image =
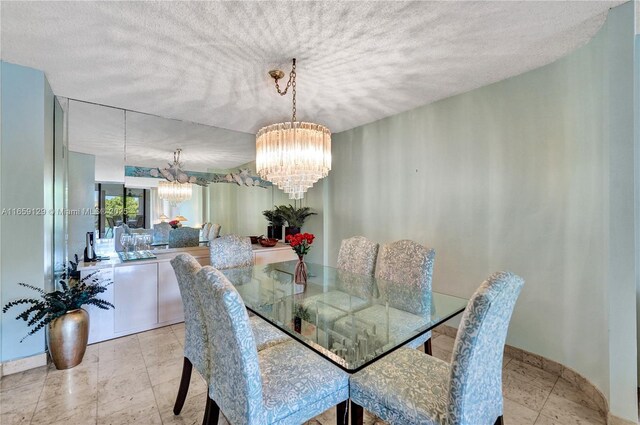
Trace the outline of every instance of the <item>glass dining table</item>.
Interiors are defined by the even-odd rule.
[[[414,286],[351,273],[330,267],[307,262],[308,280],[306,286],[294,283],[294,272],[297,261],[283,262],[221,271],[235,287],[243,299],[247,309],[268,322],[347,372],[354,373],[410,342],[416,340],[434,328],[462,312],[469,300],[432,291],[423,291]]]

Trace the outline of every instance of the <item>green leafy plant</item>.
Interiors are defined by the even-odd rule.
[[[66,270],[65,274],[63,274],[62,278],[65,279],[67,278],[73,280],[79,280],[80,278],[80,271],[76,270],[79,263],[79,259],[78,254],[75,254],[74,257],[75,261],[69,260],[68,262],[69,264]]]
[[[105,201],[105,213],[106,217],[122,217],[123,213],[130,217],[135,217],[138,213],[139,207],[139,203],[138,198],[131,196],[127,196],[127,204],[126,211],[124,209],[123,199],[120,195],[116,197],[108,197]]]
[[[309,322],[310,320],[310,315],[307,309],[302,304],[296,303],[294,306],[293,316],[302,320]]]
[[[291,227],[301,228],[309,217],[313,215],[317,215],[317,213],[311,211],[311,207],[301,207],[297,208],[290,204],[287,206],[283,205],[276,207],[276,209],[287,223]]]
[[[274,210],[266,210],[262,212],[262,213],[267,220],[270,226],[279,227],[283,226],[285,220],[277,209],[277,208],[272,209]]]
[[[85,305],[92,305],[104,310],[116,307],[107,301],[97,298],[98,294],[105,292],[111,281],[105,283],[97,276],[98,272],[94,272],[75,282],[68,282],[65,275],[59,282],[61,289],[48,293],[42,289],[25,283],[17,283],[21,286],[35,291],[39,294],[39,298],[23,298],[8,302],[2,309],[3,314],[13,307],[21,305],[28,305],[28,308],[17,316],[15,320],[24,320],[31,329],[20,341],[20,342],[39,331],[57,318],[62,316],[69,311],[78,309]]]

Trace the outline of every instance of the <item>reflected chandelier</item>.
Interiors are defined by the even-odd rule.
[[[285,96],[290,86],[292,90],[292,121],[274,124],[261,128],[256,137],[256,169],[261,178],[275,184],[289,195],[289,199],[302,199],[306,191],[318,180],[327,176],[331,168],[331,133],[328,128],[318,124],[296,121],[296,59],[294,58],[291,72],[285,89],[281,90],[277,81],[285,76],[282,70],[273,70],[268,73],[275,81],[276,90],[281,96]]]
[[[191,199],[192,195],[192,185],[189,176],[181,169],[182,167],[180,160],[181,149],[177,149],[174,153],[174,159],[173,164],[169,163],[169,168],[162,169],[160,172],[167,180],[160,181],[158,185],[158,194],[160,199],[169,201],[172,205],[176,205],[180,203]]]

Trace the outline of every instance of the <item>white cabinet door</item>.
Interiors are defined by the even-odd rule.
[[[142,264],[116,267],[114,273],[115,332],[119,333],[128,331],[135,332],[146,329],[158,322],[158,287],[157,283],[158,263]]]
[[[184,320],[183,305],[176,276],[172,266],[169,262],[158,263],[158,314],[160,323],[169,322],[178,322]]]
[[[293,250],[289,248],[285,249],[269,250],[259,250],[255,251],[255,256],[254,260],[256,265],[270,264],[278,262],[282,262],[286,261],[297,260],[297,256]]]
[[[90,317],[89,336],[88,343],[90,344],[113,338],[114,336],[114,315],[115,313],[113,309],[105,310],[100,309],[94,306],[84,306],[83,308],[88,312]],[[99,270],[95,276],[102,280],[102,284],[105,285],[110,282],[107,286],[107,290],[103,293],[98,295],[98,298],[114,304],[113,268]],[[90,274],[92,271],[82,272],[81,277],[83,278]]]

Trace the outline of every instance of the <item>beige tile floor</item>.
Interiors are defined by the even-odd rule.
[[[89,346],[82,365],[66,371],[59,371],[52,367],[42,367],[2,378],[0,382],[0,425],[27,424],[72,425],[99,424],[201,424],[206,395],[206,384],[194,371],[186,403],[180,416],[174,416],[172,412],[181,372],[184,334],[184,325],[180,324]],[[587,397],[562,378],[514,359],[505,358],[503,380],[505,403],[505,423],[509,425],[579,425],[605,424],[604,417]],[[434,355],[449,361],[454,339],[444,335],[436,335],[433,341]],[[335,424],[335,408],[312,420],[310,424]],[[377,425],[383,422],[368,414],[364,423]],[[228,424],[221,415],[220,424]]]

